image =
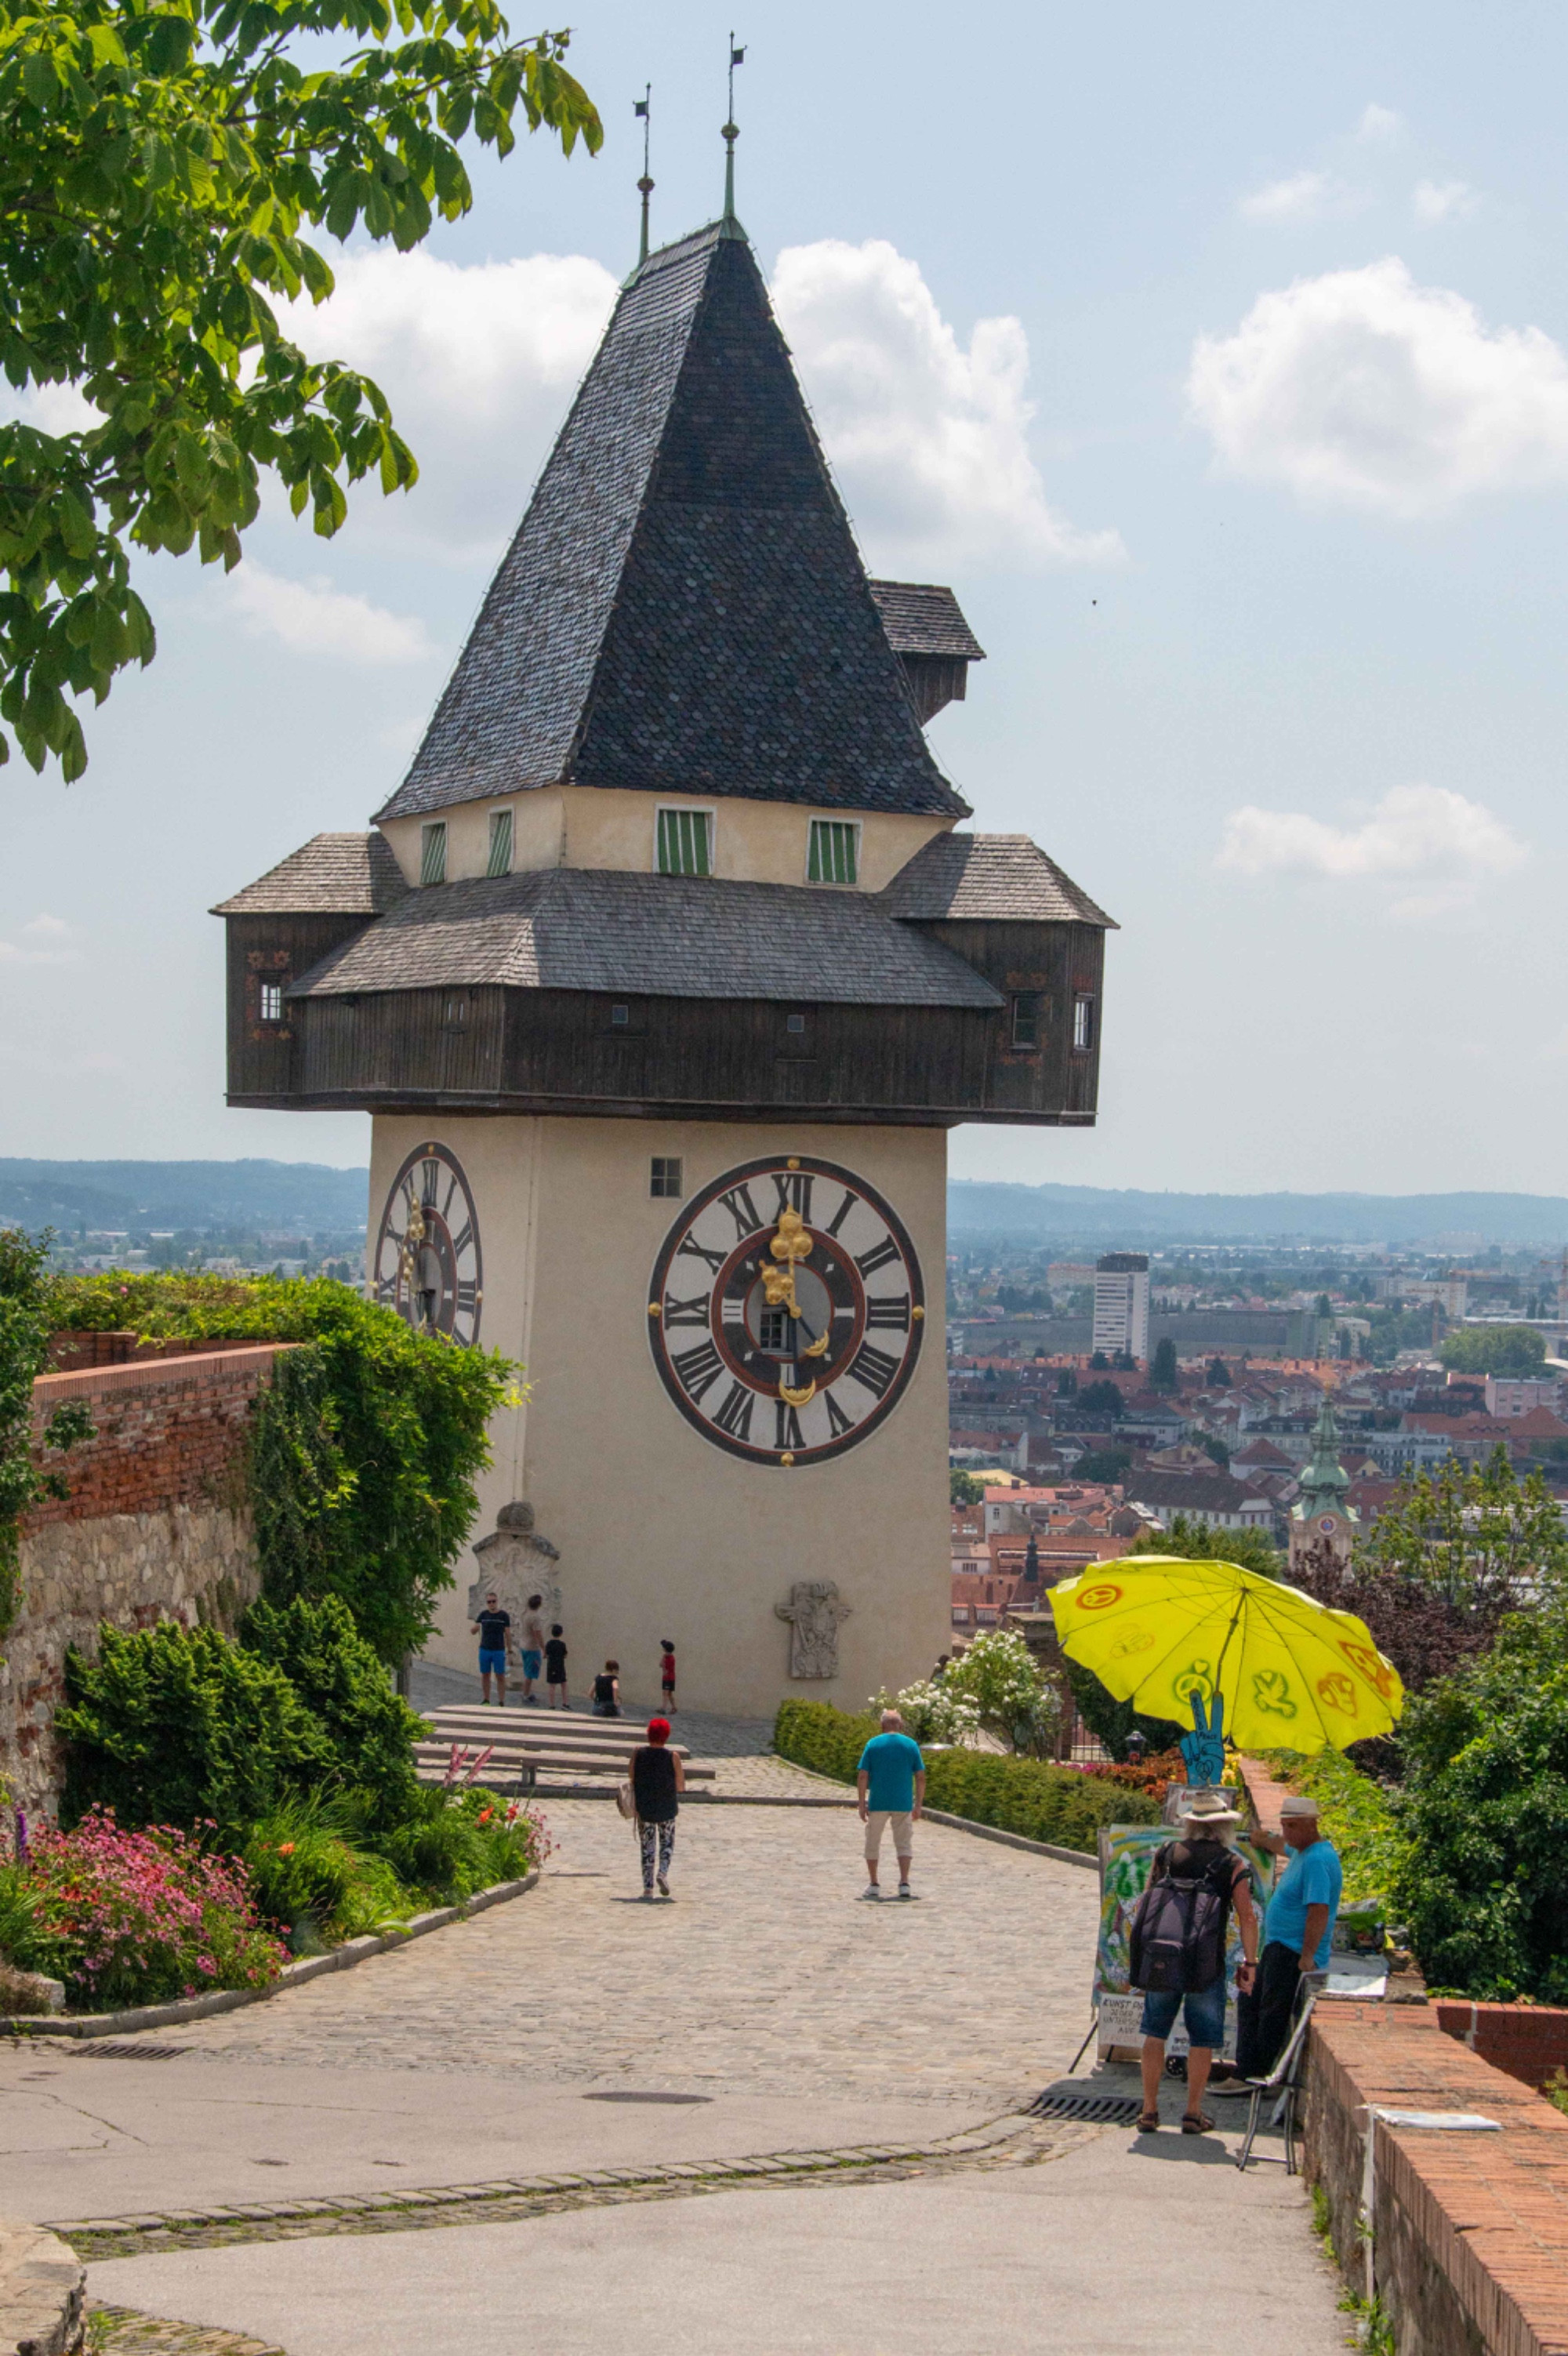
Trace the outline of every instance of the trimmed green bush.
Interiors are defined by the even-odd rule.
[[[302,1596],[281,1607],[260,1601],[246,1614],[240,1633],[244,1647],[286,1676],[312,1718],[319,1721],[335,1755],[342,1780],[365,1796],[367,1824],[373,1828],[395,1824],[411,1813],[416,1792],[413,1744],[423,1733],[422,1722],[390,1687],[386,1669],[356,1628],[352,1613],[339,1598],[328,1594],[314,1603]]]
[[[77,1824],[95,1806],[108,1807],[123,1826],[213,1824],[222,1837],[240,1838],[286,1796],[338,1782],[338,1763],[329,1740],[283,1673],[211,1628],[166,1622],[131,1633],[102,1626],[96,1663],[71,1650],[66,1660],[67,1704],[56,1714],[56,1730],[69,1744],[62,1815],[67,1825]]]
[[[1101,1826],[1160,1822],[1161,1805],[1150,1796],[1085,1772],[1026,1758],[957,1749],[935,1751],[927,1758],[926,1802],[930,1807],[1047,1843],[1094,1855]],[[864,1744],[880,1730],[875,1717],[845,1714],[825,1704],[787,1700],[779,1708],[773,1736],[777,1753],[845,1783],[854,1783]]]

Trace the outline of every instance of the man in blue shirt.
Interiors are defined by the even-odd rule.
[[[922,1812],[926,1780],[920,1747],[902,1730],[901,1715],[894,1708],[881,1713],[881,1732],[865,1745],[857,1766],[858,1813],[865,1827],[865,1851],[869,1882],[863,1895],[866,1900],[879,1901],[879,1858],[884,1830],[891,1821],[899,1871],[898,1898],[910,1900],[909,1875],[912,1854],[912,1826]]]
[[[1238,2069],[1241,2077],[1267,2077],[1288,2040],[1296,1997],[1304,1974],[1326,1968],[1342,1886],[1342,1869],[1336,1850],[1320,1834],[1316,1801],[1294,1794],[1281,1803],[1281,1836],[1263,1837],[1263,1844],[1281,1855],[1289,1850],[1291,1859],[1268,1901],[1264,1918],[1262,1951],[1252,1987],[1238,1991]]]

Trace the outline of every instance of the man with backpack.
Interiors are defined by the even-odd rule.
[[[1258,1926],[1248,1865],[1230,1844],[1240,1818],[1218,1791],[1197,1794],[1183,1817],[1182,1837],[1157,1851],[1147,1888],[1138,1903],[1130,1930],[1130,1974],[1132,1987],[1143,1991],[1143,2109],[1137,2131],[1150,2134],[1159,2127],[1158,2097],[1168,2037],[1183,2012],[1188,2035],[1187,2100],[1180,2131],[1192,2136],[1212,2131],[1215,2124],[1201,2109],[1213,2058],[1224,2042],[1226,1945],[1230,1913],[1235,1907],[1245,1958],[1239,1970],[1239,1989],[1251,1990],[1258,1954]]]

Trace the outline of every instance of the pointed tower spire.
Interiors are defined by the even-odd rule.
[[[650,174],[650,83],[645,87],[644,101],[634,102],[634,116],[642,119],[644,125],[644,164],[642,176],[638,183],[641,201],[639,269],[648,261],[650,250],[650,197],[655,185]]]
[[[735,213],[735,143],[740,134],[734,118],[734,69],[745,61],[745,48],[736,46],[733,29],[729,37],[728,116],[722,131],[726,149],[725,200],[720,234],[734,238],[744,238],[745,233]]]

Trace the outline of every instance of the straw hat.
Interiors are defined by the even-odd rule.
[[[1240,1814],[1228,1804],[1222,1793],[1217,1790],[1210,1789],[1198,1792],[1181,1813],[1184,1825],[1221,1832],[1240,1823]]]

